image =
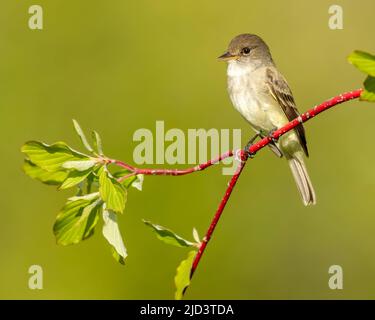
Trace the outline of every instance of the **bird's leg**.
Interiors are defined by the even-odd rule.
[[[248,158],[252,158],[256,155],[255,154],[250,152],[249,150],[250,148],[253,144],[255,140],[259,137],[261,137],[261,134],[260,133],[256,133],[248,142],[244,150],[244,151]]]
[[[270,131],[260,130],[259,134],[261,138],[270,137],[272,141],[271,141],[268,146],[272,150],[274,154],[280,158],[284,155],[283,154],[279,148],[276,143],[279,140],[272,137],[273,133],[278,129],[275,127]]]
[[[278,129],[279,128],[275,127],[269,131],[267,135],[267,137],[269,137],[275,145],[278,141],[279,140],[273,137],[274,132],[278,130]]]

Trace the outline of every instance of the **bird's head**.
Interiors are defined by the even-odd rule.
[[[235,61],[246,64],[247,63],[251,63],[257,61],[265,61],[272,60],[271,55],[269,49],[267,45],[259,36],[252,34],[241,34],[232,39],[230,43],[226,52],[217,59],[228,62]]]

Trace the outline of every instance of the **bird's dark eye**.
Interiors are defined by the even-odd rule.
[[[246,47],[242,49],[242,53],[247,55],[248,54],[249,54],[251,50],[249,49],[251,48]]]

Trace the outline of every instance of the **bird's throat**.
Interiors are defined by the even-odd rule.
[[[242,63],[238,61],[233,60],[228,62],[227,73],[228,77],[239,77],[249,75],[254,69],[251,64],[248,64]]]

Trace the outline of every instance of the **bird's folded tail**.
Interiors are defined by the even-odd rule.
[[[288,162],[292,172],[299,191],[302,197],[303,202],[305,206],[312,205],[316,204],[316,195],[309,176],[307,172],[305,164],[303,159],[299,159],[295,157],[288,159]]]

